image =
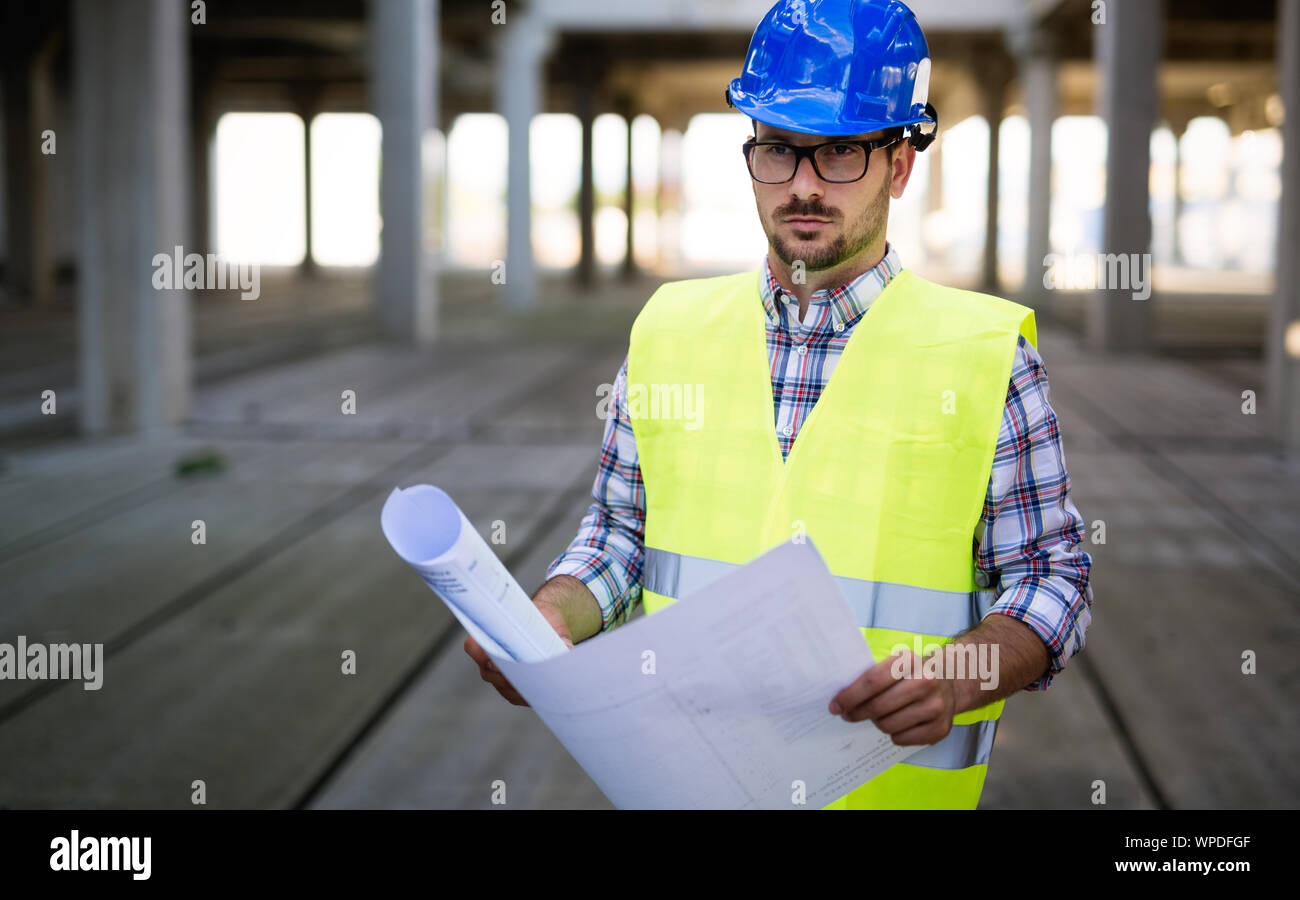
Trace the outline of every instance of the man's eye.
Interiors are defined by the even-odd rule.
[[[774,144],[772,145],[766,145],[764,148],[767,153],[774,156],[783,155],[789,152],[790,147],[780,144]]]
[[[830,147],[833,154],[840,155],[847,155],[855,152],[857,148],[853,145],[845,144],[835,144]]]

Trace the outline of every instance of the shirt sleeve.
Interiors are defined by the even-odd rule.
[[[645,495],[631,422],[627,414],[626,397],[627,362],[625,358],[612,386],[598,466],[592,490],[593,500],[572,543],[548,568],[546,576],[569,575],[583,581],[596,597],[601,609],[603,632],[626,621],[640,601],[644,554]]]
[[[1070,657],[1082,650],[1091,617],[1090,555],[1082,549],[1085,525],[1069,494],[1070,482],[1064,458],[1058,420],[1051,404],[1045,365],[1035,348],[1021,336],[1008,390],[1006,406],[983,513],[977,532],[977,564],[985,573],[996,573],[998,598],[986,615],[1004,614],[1022,621],[1039,635],[1050,653],[1049,669],[1025,690],[1045,690]]]

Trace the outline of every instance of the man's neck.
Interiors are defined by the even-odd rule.
[[[883,241],[877,246],[866,250],[834,268],[814,271],[803,269],[801,279],[796,280],[791,267],[787,265],[769,248],[768,263],[773,275],[784,290],[798,299],[800,322],[805,317],[813,294],[819,291],[837,288],[851,282],[880,263],[886,254],[886,245]]]

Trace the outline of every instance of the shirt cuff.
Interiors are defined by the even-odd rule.
[[[1042,640],[1049,654],[1048,671],[1023,688],[1030,691],[1047,690],[1056,675],[1063,671],[1067,660],[1083,648],[1090,619],[1092,596],[1091,586],[1087,585],[1082,596],[1075,587],[1058,578],[1029,576],[1005,591],[984,616],[1000,614],[1009,616],[1025,624]]]
[[[582,581],[594,595],[600,608],[602,620],[601,632],[606,631],[626,621],[641,598],[641,584],[635,583],[624,587],[619,583],[618,568],[610,563],[606,554],[595,548],[574,547],[565,552],[553,562],[546,572],[546,579],[559,575],[567,575]]]

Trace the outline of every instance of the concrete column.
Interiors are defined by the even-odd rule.
[[[680,229],[682,214],[682,132],[674,128],[662,128],[660,136],[660,160],[658,202],[658,251],[661,266],[673,273],[679,270],[682,262]]]
[[[1055,43],[1051,35],[1040,26],[1031,29],[1021,35],[1016,47],[1030,129],[1030,147],[1025,272],[1021,302],[1043,311],[1048,304],[1048,293],[1044,287],[1045,259],[1051,251],[1050,237],[1052,177],[1052,129],[1058,108],[1058,65]]]
[[[628,102],[623,107],[623,113],[626,123],[626,155],[624,209],[627,223],[625,246],[625,252],[622,269],[623,278],[633,278],[636,274],[634,217],[635,207],[635,192],[633,158],[633,128],[634,110]]]
[[[981,291],[996,295],[1000,292],[997,258],[999,187],[999,162],[1000,126],[1005,105],[1006,91],[1012,70],[999,57],[991,56],[977,73],[981,84],[983,112],[989,126],[988,166],[986,201],[987,213],[981,279]]]
[[[76,151],[79,234],[77,291],[79,306],[79,369],[82,429],[91,433],[119,430],[147,430],[182,421],[189,407],[191,378],[190,302],[184,289],[155,289],[155,254],[173,255],[173,248],[184,241],[189,229],[188,7],[165,0],[76,0],[73,9],[73,50],[76,115]],[[172,270],[173,285],[179,286],[183,273]]]
[[[430,261],[424,252],[425,214],[422,155],[422,137],[436,119],[438,0],[370,0],[369,24],[371,41],[371,104],[382,130],[380,202],[382,227],[376,282],[381,329],[390,339],[429,343],[437,336],[437,290]]]
[[[308,277],[312,276],[316,270],[313,245],[313,201],[312,146],[311,127],[314,116],[313,109],[304,109],[301,114],[304,128],[303,154],[304,158],[304,225],[305,247],[304,256],[299,268],[302,275]]]
[[[578,284],[585,288],[594,284],[595,263],[594,210],[594,169],[593,152],[594,106],[593,87],[590,66],[586,66],[587,71],[576,86],[577,100],[577,113],[581,126],[581,157],[578,214],[580,229],[580,257],[575,273]]]
[[[58,161],[57,153],[49,156],[38,150],[42,132],[55,129],[54,92],[52,73],[55,45],[54,40],[46,40],[33,59],[31,69],[31,105],[33,132],[30,136],[31,185],[30,190],[30,287],[32,304],[38,306],[46,304],[52,299],[54,275],[52,243],[53,237],[51,190],[52,168]]]
[[[1139,274],[1150,276],[1149,258],[1152,230],[1149,203],[1150,136],[1155,125],[1158,108],[1157,68],[1162,54],[1162,0],[1115,0],[1107,5],[1107,22],[1095,26],[1094,54],[1098,76],[1097,111],[1107,123],[1106,199],[1103,217],[1102,264],[1099,269],[1108,282],[1113,272],[1117,283],[1097,290],[1090,301],[1086,324],[1087,343],[1091,349],[1106,351],[1147,351],[1151,342],[1151,299],[1137,300]],[[1142,267],[1134,273],[1134,254]]]
[[[506,293],[506,305],[514,310],[534,307],[536,294],[536,275],[531,239],[530,127],[533,119],[541,110],[544,85],[544,62],[553,40],[552,32],[532,11],[512,9],[496,45],[497,62],[496,109],[506,118],[509,130],[508,143]]]
[[[206,253],[214,250],[211,231],[212,206],[211,201],[211,165],[217,118],[210,82],[210,74],[196,67],[192,67],[191,75],[194,82],[191,93],[192,188],[191,203],[192,216],[191,237],[197,252]]]
[[[1171,240],[1171,260],[1174,265],[1182,265],[1183,260],[1180,231],[1180,222],[1183,210],[1181,167],[1182,162],[1181,151],[1181,141],[1188,125],[1187,119],[1171,124],[1174,137],[1173,192],[1173,202]]]
[[[1286,112],[1282,126],[1283,156],[1281,165],[1282,191],[1279,201],[1278,248],[1275,270],[1275,292],[1266,344],[1267,391],[1265,395],[1272,431],[1282,448],[1293,456],[1300,451],[1300,266],[1295,249],[1300,243],[1300,4],[1290,0],[1278,0],[1278,84]]]
[[[447,123],[440,128],[439,155],[439,178],[437,195],[439,200],[439,218],[437,232],[438,239],[437,256],[440,263],[448,259],[450,246],[449,233],[452,223],[450,197],[449,140],[451,124]]]
[[[303,122],[304,130],[303,156],[304,160],[304,177],[305,251],[303,260],[299,267],[299,273],[304,277],[313,277],[317,271],[313,248],[313,205],[312,194],[313,190],[311,126],[319,105],[319,88],[314,85],[306,85],[299,90],[296,102],[296,110]],[[422,267],[427,270],[427,264]]]
[[[31,300],[31,206],[32,144],[38,141],[32,120],[29,55],[16,45],[19,37],[16,33],[2,35],[4,56],[0,63],[0,88],[3,92],[3,170],[5,290],[11,301],[26,305]]]
[[[6,286],[10,296],[24,305],[45,302],[49,293],[48,181],[47,168],[57,157],[44,157],[40,151],[41,131],[52,126],[48,103],[40,103],[48,94],[48,64],[42,64],[42,55],[21,43],[32,39],[26,32],[17,29],[3,38],[4,57],[0,79],[4,92],[4,155],[6,238],[5,273]]]

